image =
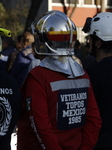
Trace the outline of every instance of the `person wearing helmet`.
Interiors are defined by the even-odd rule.
[[[112,86],[112,13],[110,12],[101,12],[103,13],[99,13],[92,18],[88,18],[83,29],[83,31],[89,34],[90,34],[91,42],[91,48],[94,55],[95,57],[96,55],[97,62],[95,65],[88,70],[88,75],[89,73],[92,83],[94,92],[96,99],[100,112],[102,120],[102,126],[100,132],[98,141],[95,148],[97,150],[111,150],[112,148],[112,102],[112,96],[111,92]]]
[[[0,71],[0,150],[11,150],[11,136],[13,132],[16,125],[17,125],[17,121],[19,117],[21,109],[21,94],[19,89],[18,84],[14,78],[8,74],[2,71]],[[5,36],[10,37],[11,35],[10,31],[3,28],[0,28],[0,53],[2,50],[2,43],[1,36]]]
[[[96,103],[94,96],[89,78],[87,74],[83,69],[79,63],[74,60],[74,44],[76,40],[77,33],[75,24],[63,13],[59,11],[49,11],[37,20],[34,21],[31,25],[32,32],[35,38],[34,45],[35,51],[39,57],[43,58],[38,66],[32,69],[29,73],[21,89],[23,106],[23,110],[20,118],[18,122],[18,129],[17,150],[40,150],[44,149],[49,150],[93,150],[96,143],[101,125],[101,120],[99,110]]]

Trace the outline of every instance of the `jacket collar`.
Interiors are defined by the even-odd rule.
[[[63,73],[68,75],[68,78],[74,78],[84,75],[84,71],[81,65],[74,60],[73,57],[67,56],[49,56],[45,57],[40,63],[40,66],[43,67],[47,68],[51,70]]]

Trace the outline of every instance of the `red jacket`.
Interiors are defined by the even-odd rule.
[[[68,78],[66,74],[60,73],[38,66],[31,71],[28,76],[22,88],[23,102],[23,109],[21,117],[18,123],[18,150],[40,150],[44,149],[49,150],[93,150],[98,138],[99,132],[101,125],[101,120],[99,112],[93,93],[91,85],[89,79],[88,75],[86,73],[82,76],[74,79]]]

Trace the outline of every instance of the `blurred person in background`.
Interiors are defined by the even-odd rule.
[[[36,52],[34,48],[34,41],[32,44],[33,52],[35,59],[32,59],[30,63],[28,68],[28,72],[30,72],[32,69],[40,64],[40,60],[37,53]]]
[[[28,68],[31,61],[31,60],[35,59],[33,50],[32,45],[34,41],[34,35],[29,32],[25,32],[22,37],[21,44],[22,49],[17,55],[15,61],[13,65],[10,73],[17,81],[20,87],[21,87],[21,86],[23,83],[26,77],[28,72]]]
[[[102,127],[101,127],[99,136],[98,141],[95,147],[95,150],[112,150],[112,13],[110,12],[104,12],[96,14],[93,18],[87,18],[84,26],[83,29],[84,32],[89,34],[90,36],[90,47],[93,55],[96,59],[97,63],[93,66],[88,69],[88,73],[90,77],[92,83],[93,89],[96,99],[100,112],[102,120]]]
[[[96,63],[96,59],[91,53],[90,41],[87,41],[85,45],[85,49],[86,53],[85,59],[83,61],[83,66],[86,71],[90,68]]]
[[[8,60],[9,55],[15,51],[14,44],[15,44],[13,38],[12,37],[8,37],[2,36],[2,50],[0,56],[0,69],[1,71],[5,71],[6,73],[6,64]]]
[[[21,34],[19,35],[18,35],[16,40],[15,41],[15,51],[10,54],[6,63],[6,64],[5,68],[7,73],[10,73],[14,64],[16,58],[18,53],[20,53],[18,52],[22,50],[22,43],[21,45],[22,41],[22,36],[24,35]]]
[[[76,57],[80,59],[81,63],[83,62],[83,56],[81,50],[81,44],[79,40],[76,40],[74,47],[74,54]]]

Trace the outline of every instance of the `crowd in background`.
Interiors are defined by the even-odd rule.
[[[39,59],[36,59],[34,50],[33,49],[34,36],[30,32],[26,32],[22,34],[17,36],[15,41],[12,37],[2,37],[3,40],[2,49],[0,60],[0,70],[12,75],[17,81],[20,87],[24,81],[27,75],[27,74],[33,67],[38,65],[40,61]]]
[[[35,45],[34,46],[35,40],[33,34],[29,32],[25,32],[17,37],[15,41],[10,37],[2,37],[3,42],[0,60],[0,69],[1,71],[11,75],[17,82],[20,90],[22,86],[22,93],[25,100],[28,104],[28,111],[23,111],[23,116],[28,117],[27,112],[30,111],[33,112],[30,107],[31,100],[36,100],[35,101],[31,106],[34,108],[36,113],[33,114],[36,119],[42,137],[46,136],[45,139],[45,143],[48,147],[48,150],[51,146],[55,146],[51,143],[51,137],[48,138],[46,135],[50,133],[46,131],[46,126],[41,122],[43,117],[46,124],[49,125],[49,121],[45,121],[49,118],[52,123],[52,129],[61,142],[61,139],[59,135],[60,133],[55,132],[53,128],[55,125],[56,120],[52,122],[52,114],[53,113],[49,114],[48,106],[51,108],[49,112],[53,111],[55,115],[55,113],[51,106],[53,98],[55,100],[54,105],[58,101],[60,105],[59,105],[62,111],[64,107],[60,104],[62,103],[57,100],[57,91],[61,92],[60,96],[64,102],[64,98],[61,97],[62,96],[66,95],[66,91],[70,91],[70,94],[74,94],[71,89],[75,89],[77,94],[82,93],[76,90],[84,91],[86,93],[85,89],[88,88],[87,108],[87,114],[86,118],[87,124],[86,126],[81,125],[83,131],[81,132],[84,140],[80,141],[86,143],[81,145],[80,144],[81,150],[83,150],[83,146],[88,147],[93,150],[95,146],[95,150],[112,150],[112,145],[111,141],[112,137],[111,126],[112,122],[111,111],[111,104],[112,106],[111,96],[112,82],[111,84],[112,56],[112,37],[109,41],[110,36],[109,32],[105,33],[107,37],[106,41],[103,33],[101,37],[99,37],[99,32],[93,33],[85,43],[82,43],[77,39],[74,46],[74,57],[73,57],[76,62],[70,56],[65,64],[63,63],[64,61],[63,56],[58,58],[54,57],[48,55],[44,60],[42,64],[39,58],[34,49]],[[112,14],[100,13],[99,17],[95,16],[93,18],[93,24],[100,20],[104,17],[111,22],[112,18]],[[60,122],[59,126],[60,130],[63,130],[64,126],[61,122],[60,116],[58,116],[59,122]],[[62,85],[63,91],[58,84],[60,81],[64,81]],[[31,138],[33,144],[33,140],[35,141],[36,136],[34,136],[31,130],[32,140]],[[18,136],[20,139],[20,149],[23,148],[22,144],[22,138]],[[50,86],[57,88],[58,87],[59,89],[55,91],[52,91]],[[57,141],[57,143],[55,142],[60,148],[60,145],[67,145]],[[82,87],[82,82],[87,79],[85,82],[87,87]],[[74,82],[69,84],[69,77],[72,78]],[[69,126],[65,127],[65,131],[69,132]],[[101,129],[101,133],[99,131],[102,120],[103,122]],[[90,138],[90,144],[86,141],[89,136]],[[75,131],[80,133],[79,126]],[[61,70],[56,71],[55,66],[56,66]],[[23,123],[24,121],[24,117],[19,121]],[[65,66],[60,69],[60,65],[59,64],[63,65],[64,64]],[[91,54],[93,48],[95,55]],[[37,69],[32,69],[41,64]],[[90,85],[87,86],[88,83],[87,80],[90,81]],[[47,131],[51,131],[51,127],[49,127]],[[46,117],[45,110],[49,115]],[[89,127],[89,122],[93,128]],[[56,131],[58,131],[58,127],[56,125]],[[105,24],[102,28],[108,25],[103,22]],[[91,136],[92,132],[96,135]],[[68,65],[68,68],[66,70],[66,64]],[[56,80],[59,81],[56,86]],[[87,31],[91,29],[89,26]],[[90,44],[90,40],[94,43]],[[33,95],[29,99],[29,95]],[[40,104],[41,104],[43,108],[40,108]],[[42,114],[42,115],[37,111],[39,110]],[[31,125],[27,128],[31,129]],[[79,88],[76,88],[76,83]],[[42,116],[45,113],[45,118]],[[42,104],[41,100],[43,100],[43,106]],[[46,101],[51,100],[50,103]],[[100,112],[101,114],[101,120],[100,120]],[[20,131],[22,129],[20,124]],[[26,75],[30,72],[29,76]],[[37,72],[42,73],[39,75]],[[38,104],[37,107],[34,103]],[[85,34],[86,32],[85,28],[84,30]],[[91,49],[91,45],[94,47]],[[29,120],[25,118],[27,122]],[[96,143],[98,137],[98,141],[96,145]],[[67,85],[65,88],[64,84]],[[95,122],[92,120],[96,119]],[[103,31],[101,29],[101,34]],[[76,79],[78,81],[75,83]],[[31,83],[33,85],[30,87]],[[51,135],[54,134],[53,131]],[[37,145],[32,145],[35,147]],[[51,115],[51,118],[48,117]],[[72,128],[73,130],[76,128]],[[98,132],[100,133],[98,136]],[[72,135],[70,132],[70,136]],[[75,138],[77,139],[77,135]],[[74,145],[74,141],[72,144]],[[74,75],[79,74],[76,76]],[[55,86],[51,85],[54,84]],[[34,88],[37,87],[37,89]],[[27,140],[26,144],[27,146]]]
[[[34,37],[32,33],[27,31],[27,32],[24,33],[19,35],[15,38],[15,40],[11,37],[2,37],[3,42],[2,46],[2,50],[0,58],[0,70],[12,75],[17,81],[20,87],[24,81],[26,77],[28,72],[36,66],[38,66],[40,62],[40,60],[36,54],[33,48],[34,41]],[[85,70],[89,67],[95,63],[95,57],[91,56],[89,45],[89,41],[87,41],[84,43],[80,43],[80,42],[78,39],[75,43],[74,48],[74,53],[76,57],[80,59],[83,66]]]

